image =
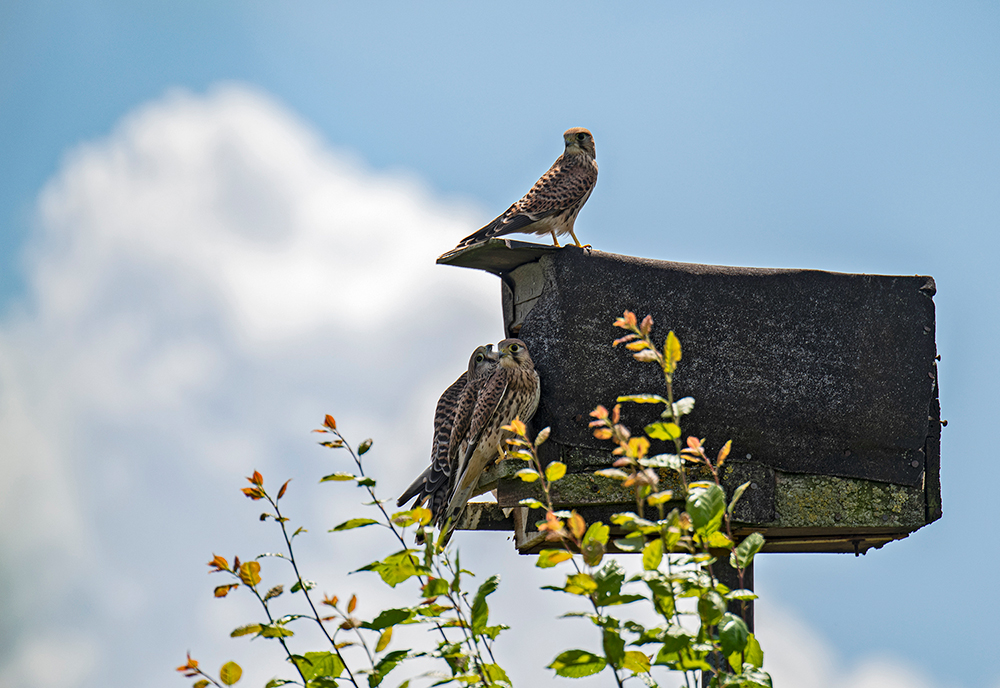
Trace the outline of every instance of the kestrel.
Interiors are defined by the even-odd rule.
[[[597,180],[598,168],[595,158],[595,146],[592,134],[586,129],[577,127],[567,130],[563,135],[566,150],[524,196],[493,221],[460,242],[458,246],[463,247],[492,238],[514,233],[533,233],[539,235],[551,234],[555,246],[559,246],[557,235],[571,234],[576,246],[582,246],[574,233],[575,219],[592,192]]]
[[[439,522],[448,524],[449,529],[454,528],[469,498],[473,496],[482,472],[499,454],[502,441],[510,434],[501,428],[517,418],[524,422],[528,421],[536,411],[540,395],[540,380],[524,342],[518,339],[507,339],[499,343],[499,364],[481,387],[471,411],[466,404],[457,410],[450,444],[451,462],[455,476],[447,508]],[[467,431],[462,435],[462,429],[467,427]]]
[[[470,357],[468,370],[443,392],[438,401],[435,412],[431,454],[431,465],[423,471],[397,501],[397,506],[401,507],[415,497],[418,505],[426,500],[435,520],[440,516],[450,491],[452,472],[449,462],[449,450],[454,418],[461,399],[479,389],[496,367],[498,357],[491,344],[478,347]]]

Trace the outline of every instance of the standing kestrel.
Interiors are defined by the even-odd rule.
[[[461,400],[479,389],[497,366],[498,354],[492,350],[492,344],[477,347],[470,358],[468,372],[463,372],[461,376],[442,393],[437,404],[434,419],[434,431],[432,440],[431,465],[423,471],[397,501],[397,506],[401,507],[415,497],[417,505],[428,499],[427,505],[435,520],[440,516],[450,491],[453,473],[449,458],[449,448],[456,411]]]
[[[450,529],[455,527],[469,498],[473,496],[482,472],[500,454],[501,442],[510,434],[501,428],[517,418],[526,423],[536,411],[540,395],[540,380],[524,342],[518,339],[507,339],[499,343],[499,364],[482,386],[472,409],[464,404],[457,409],[450,445],[451,458],[449,462],[454,470],[454,482],[447,508],[440,521]]]
[[[565,151],[524,196],[493,221],[460,242],[458,246],[463,247],[492,238],[514,233],[533,233],[539,235],[551,234],[555,246],[559,246],[557,235],[571,234],[576,246],[582,246],[574,233],[575,219],[592,192],[597,180],[598,168],[595,158],[595,146],[592,134],[587,129],[576,127],[564,132]]]

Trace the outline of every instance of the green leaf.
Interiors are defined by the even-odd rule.
[[[723,597],[717,591],[711,590],[699,598],[697,606],[703,625],[715,625],[721,620],[726,611],[726,603]]]
[[[422,589],[422,594],[425,599],[447,594],[449,590],[449,585],[446,579],[438,578],[432,578],[434,579],[429,579]]]
[[[318,584],[314,581],[308,580],[303,580],[301,583],[297,581],[290,589],[290,593],[295,593],[303,590],[304,589],[307,591],[315,588]]]
[[[747,481],[739,486],[734,491],[733,496],[727,508],[727,513],[731,516],[737,503],[751,483],[751,481]]]
[[[723,654],[728,656],[734,653],[742,653],[747,643],[749,630],[743,619],[731,613],[726,612],[723,616],[718,628]]]
[[[649,437],[656,439],[670,441],[677,439],[681,436],[681,431],[678,425],[672,422],[665,422],[659,421],[645,426],[644,431]]]
[[[658,538],[647,543],[643,549],[642,559],[642,563],[645,570],[656,570],[661,562],[663,554],[663,541]]]
[[[356,479],[356,476],[350,473],[342,472],[336,472],[321,478],[320,482],[335,481],[351,481]]]
[[[725,534],[720,531],[715,531],[706,539],[698,538],[705,546],[711,549],[730,549],[733,543]]]
[[[526,498],[518,501],[519,505],[533,509],[544,509],[545,505],[538,500],[533,498]]]
[[[733,568],[747,568],[752,562],[754,557],[761,549],[765,543],[764,536],[757,532],[754,532],[747,536],[735,549],[730,556],[730,562]]]
[[[407,549],[393,554],[381,561],[374,562],[357,570],[360,571],[376,571],[385,583],[393,587],[413,576],[426,573],[425,567],[418,567],[415,551]]]
[[[651,670],[650,658],[643,652],[636,650],[625,651],[624,662],[624,667],[636,674],[647,673]]]
[[[499,665],[492,663],[488,664],[484,664],[482,668],[487,678],[489,685],[493,685],[502,683],[509,686],[512,685],[511,681],[503,669]]]
[[[615,540],[614,543],[619,549],[625,552],[631,552],[638,551],[644,547],[645,543],[645,539],[641,533],[634,533],[624,538]]]
[[[669,401],[660,395],[652,394],[635,394],[629,395],[619,396],[616,400],[617,403],[622,403],[629,402],[642,404],[651,403],[659,403],[667,405]]]
[[[743,688],[772,688],[772,683],[770,675],[766,672],[745,663],[742,672],[733,678],[739,683],[735,684]]]
[[[500,625],[487,626],[482,629],[483,635],[488,636],[491,640],[495,640],[498,635],[503,631],[509,629],[510,627],[505,625],[499,624]]]
[[[535,470],[529,468],[525,468],[516,472],[515,475],[523,481],[526,482],[533,482],[537,480],[540,476]]]
[[[338,678],[344,670],[344,665],[336,653],[328,651],[326,652],[307,652],[303,655],[297,655],[292,658],[306,679],[310,681],[321,678]]]
[[[553,669],[557,675],[572,678],[579,678],[595,674],[604,669],[607,663],[604,657],[598,656],[584,650],[575,649],[562,652],[547,668]]]
[[[604,627],[602,635],[602,644],[606,659],[614,668],[620,668],[623,666],[625,657],[625,642],[617,629]]]
[[[371,448],[373,441],[370,437],[361,442],[358,448],[358,455],[364,455]]]
[[[744,661],[754,667],[758,668],[762,667],[764,657],[762,649],[754,634],[750,633],[748,636],[746,647],[744,651]]]
[[[758,597],[752,590],[746,589],[735,589],[724,595],[727,600],[732,601],[734,600],[739,601],[743,600],[748,601],[757,599]]]
[[[413,610],[398,608],[396,609],[388,609],[381,612],[375,619],[370,622],[361,623],[361,627],[373,630],[380,630],[394,626],[410,619],[413,615]]]
[[[219,677],[220,681],[225,685],[229,686],[233,685],[239,681],[242,675],[242,669],[237,663],[230,661],[225,664],[220,668]]]
[[[677,625],[671,625],[666,630],[661,637],[663,644],[663,651],[670,653],[675,653],[685,648],[691,643],[693,636],[681,626]]]
[[[248,625],[241,626],[235,629],[231,632],[230,636],[235,638],[253,633],[260,633],[262,626],[261,624],[246,624]]]
[[[359,477],[357,481],[358,486],[375,488],[376,484],[376,481],[369,477]]]
[[[536,562],[536,567],[541,568],[548,568],[553,567],[559,563],[572,558],[572,553],[564,549],[547,549],[541,551]]]
[[[586,543],[591,540],[599,541],[601,544],[606,545],[608,541],[610,530],[610,528],[599,521],[590,524],[583,538],[583,543]]]
[[[287,679],[274,678],[267,682],[264,688],[280,688],[278,687],[294,682]]]
[[[725,494],[721,487],[714,483],[700,483],[691,483],[686,503],[686,510],[696,531],[701,537],[706,538],[718,530],[721,524],[725,506]]]
[[[613,559],[609,559],[603,567],[594,573],[594,579],[597,585],[597,602],[600,606],[609,598],[620,594],[625,576],[625,572],[621,565]]]
[[[499,575],[493,575],[486,580],[479,588],[474,598],[471,610],[471,618],[473,633],[481,633],[486,626],[488,620],[489,612],[486,597],[496,591],[498,587],[500,579]]]
[[[373,673],[369,675],[369,686],[373,688],[381,683],[384,679],[386,675],[408,656],[408,650],[399,650],[388,653],[375,665],[375,669]]]
[[[343,531],[367,526],[369,525],[378,524],[378,521],[368,518],[353,518],[336,526],[328,532]]]
[[[271,638],[290,637],[294,635],[294,632],[279,625],[273,624],[263,624],[261,628],[260,637]]]
[[[554,482],[560,480],[566,473],[567,468],[565,463],[554,461],[546,465],[545,472],[546,479],[550,482]]]

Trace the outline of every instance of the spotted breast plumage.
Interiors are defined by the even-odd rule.
[[[524,342],[518,339],[506,339],[499,344],[499,363],[482,386],[471,410],[465,405],[456,411],[450,450],[455,456],[449,461],[454,471],[453,485],[447,507],[440,521],[450,529],[455,528],[469,498],[473,496],[482,473],[489,464],[498,457],[502,442],[510,434],[501,428],[517,418],[526,423],[536,411],[540,395],[540,380]]]
[[[523,197],[491,222],[459,243],[459,247],[468,246],[492,238],[514,233],[551,234],[554,245],[559,246],[557,236],[569,233],[577,246],[582,246],[574,231],[574,225],[577,215],[592,193],[597,180],[598,170],[594,140],[590,131],[580,127],[568,129],[564,134],[565,150],[550,168]]]
[[[416,497],[415,504],[426,503],[436,521],[440,517],[449,495],[454,472],[449,461],[449,449],[456,412],[463,399],[473,398],[497,365],[498,354],[492,350],[492,345],[485,345],[477,348],[470,357],[468,370],[443,392],[437,403],[434,419],[434,431],[432,440],[431,463],[416,479],[396,502],[400,507]]]

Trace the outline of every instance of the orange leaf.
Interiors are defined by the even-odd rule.
[[[248,480],[253,484],[258,486],[262,486],[263,480],[262,476],[259,472],[255,470],[252,476]]]
[[[213,567],[218,571],[228,571],[229,567],[228,563],[225,558],[218,555],[213,555],[213,560],[208,563],[208,566]]]
[[[355,593],[352,597],[348,605],[348,613],[353,613],[357,605],[357,597]]]
[[[238,556],[235,556],[234,559],[233,569],[237,571],[240,567],[240,561]]]
[[[278,499],[280,500],[283,496],[291,479],[289,479],[283,484],[278,493],[277,498]]]
[[[612,435],[612,431],[607,428],[599,428],[593,431],[594,437],[599,440],[607,440],[611,439]]]
[[[717,465],[721,466],[730,453],[732,442],[733,441],[729,440],[718,453],[718,460]]]
[[[326,413],[324,421],[324,426],[336,431],[336,422],[334,418],[330,415]]]
[[[612,424],[616,424],[620,421],[621,404],[616,404],[612,410],[611,419]]]
[[[189,652],[187,654],[187,663],[181,666],[176,669],[176,671],[183,672],[198,668],[198,664],[197,660],[192,659]]]
[[[649,334],[650,331],[653,324],[653,320],[651,315],[646,315],[643,320],[640,326],[641,331],[644,336]]]
[[[639,336],[635,334],[629,334],[613,341],[611,346],[615,347],[620,344],[632,341]]]
[[[582,516],[574,510],[572,513],[568,523],[570,530],[576,539],[581,539],[586,530],[586,523]]]
[[[249,487],[247,488],[242,488],[242,492],[248,497],[255,501],[263,498],[264,494],[261,489],[253,487]]]
[[[329,597],[324,595],[324,600],[323,598],[322,603],[328,606],[335,607],[339,601],[337,596]]]
[[[701,450],[701,442],[698,438],[690,435],[687,439],[687,445],[692,449],[697,450]]]
[[[606,408],[602,405],[598,405],[589,415],[595,418],[600,419],[604,419],[608,417],[608,412]]]
[[[225,597],[232,589],[237,588],[240,584],[226,584],[228,585],[217,586],[214,590],[214,596],[217,598]]]

